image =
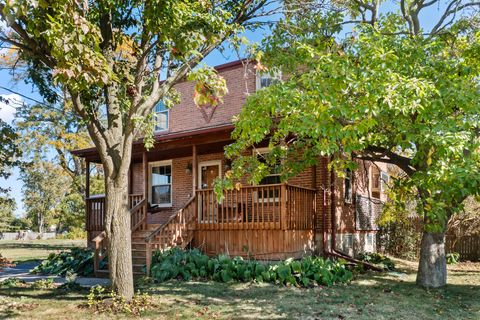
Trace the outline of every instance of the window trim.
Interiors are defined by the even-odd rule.
[[[276,79],[281,81],[282,77],[282,72],[279,70],[277,70],[269,72],[262,72],[257,70],[256,73],[256,91],[260,90],[267,87],[261,87],[261,82],[262,76],[268,74],[270,79]]]
[[[157,112],[156,109],[156,108],[159,103],[164,103],[162,102],[158,102],[154,107],[153,113],[154,113],[155,120],[155,124],[154,133],[160,133],[169,131],[170,127],[170,109],[165,107],[165,110]],[[156,118],[159,113],[165,113],[167,114],[167,118],[166,127],[167,128],[158,130],[156,128],[158,123]]]
[[[259,197],[258,194],[259,190],[255,190],[257,191],[253,191],[253,200],[259,203],[278,203],[280,200],[280,194],[277,198],[276,196],[270,197]],[[264,147],[260,148],[253,148],[252,151],[253,156],[263,155],[264,154],[268,153],[272,150],[271,149],[267,147]],[[264,177],[275,176],[281,176],[281,174],[277,174],[273,173],[275,174],[270,174]],[[257,184],[260,186],[263,184]]]
[[[173,205],[173,176],[174,178],[173,171],[173,161],[171,160],[164,160],[160,161],[150,162],[148,164],[148,178],[149,176],[148,183],[148,201],[151,205],[155,205],[159,207],[160,208],[171,208]],[[167,166],[168,164],[171,168],[171,177],[170,186],[171,190],[170,195],[170,201],[169,203],[159,204],[153,204],[152,201],[152,186],[153,188],[152,181],[153,183],[152,174],[152,168],[154,167],[163,166]],[[163,184],[166,185],[168,184]]]

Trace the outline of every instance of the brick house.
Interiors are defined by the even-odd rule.
[[[386,168],[383,164],[361,163],[362,170],[348,174],[346,179],[337,177],[327,169],[328,159],[321,159],[318,164],[284,183],[274,174],[266,177],[259,186],[245,186],[238,190],[226,192],[224,200],[219,203],[212,190],[213,180],[229,169],[230,164],[223,155],[223,148],[231,142],[232,118],[239,113],[248,95],[269,84],[273,79],[257,74],[252,64],[245,61],[236,61],[215,67],[226,80],[229,92],[222,105],[215,108],[197,108],[193,101],[193,82],[184,81],[175,87],[181,95],[181,102],[168,110],[161,103],[156,107],[157,121],[154,149],[146,151],[141,140],[134,143],[129,180],[132,220],[132,242],[134,267],[148,266],[152,250],[170,247],[175,245],[196,247],[211,255],[223,253],[265,259],[280,259],[330,251],[332,246],[339,252],[350,255],[363,251],[375,251],[375,218],[385,197],[383,190],[388,177]],[[105,241],[103,230],[103,217],[104,199],[102,195],[90,195],[87,175],[87,217],[86,226],[89,244],[96,248],[96,263],[97,269]],[[74,151],[75,154],[86,159],[88,165],[101,162],[95,148]],[[260,155],[265,149],[261,145],[253,151]]]

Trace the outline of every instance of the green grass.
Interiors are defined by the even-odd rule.
[[[302,289],[264,284],[243,283],[231,284],[208,282],[184,282],[172,281],[159,285],[143,288],[152,295],[157,306],[142,317],[146,319],[379,319],[480,319],[480,264],[461,264],[449,267],[449,285],[444,289],[427,291],[416,287],[414,283],[415,278],[414,263],[397,261],[405,274],[401,276],[375,273],[369,273],[358,276],[350,285]],[[78,305],[86,301],[86,293],[60,293],[54,289],[36,291],[30,288],[0,288],[0,318],[45,319],[112,319],[111,315],[95,315],[84,309],[79,309]],[[114,317],[121,319],[132,318],[126,315]]]
[[[50,253],[65,250],[77,246],[86,247],[86,240],[75,240],[53,239],[48,240],[30,240],[20,241],[0,240],[0,253],[5,257],[15,262],[23,262],[35,260],[41,260],[47,258]]]

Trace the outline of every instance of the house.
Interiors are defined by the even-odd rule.
[[[141,140],[134,143],[129,179],[132,221],[132,242],[134,265],[138,272],[146,263],[148,270],[152,251],[174,246],[195,247],[210,255],[223,253],[265,260],[298,257],[332,248],[351,256],[362,251],[375,251],[375,214],[379,212],[384,195],[383,191],[387,168],[367,162],[361,164],[364,169],[354,173],[347,172],[346,178],[338,178],[327,169],[328,159],[321,159],[318,164],[282,184],[278,175],[272,174],[267,177],[258,186],[244,186],[239,190],[227,191],[222,201],[218,202],[212,188],[214,179],[224,174],[229,168],[230,164],[223,154],[224,147],[232,142],[230,135],[233,129],[232,118],[239,113],[248,95],[268,85],[274,80],[268,75],[257,74],[252,63],[245,61],[237,61],[217,66],[216,70],[226,79],[229,92],[221,106],[198,108],[193,101],[194,83],[186,81],[178,84],[176,88],[181,95],[181,102],[168,110],[161,102],[155,108],[156,122],[155,147],[147,152]],[[90,195],[87,175],[87,214],[86,223],[89,245],[96,248],[96,266],[97,270],[106,243],[103,231],[104,195]],[[74,151],[75,154],[86,159],[88,165],[101,162],[95,148]],[[252,151],[259,155],[267,150],[262,144]]]

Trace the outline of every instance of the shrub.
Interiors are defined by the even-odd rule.
[[[31,288],[38,290],[41,289],[51,289],[56,287],[53,279],[42,279],[35,281],[31,286]]]
[[[240,257],[231,258],[223,255],[211,258],[203,254],[198,249],[188,250],[174,248],[163,252],[155,251],[150,275],[156,280],[162,282],[171,279],[181,279],[187,281],[193,279],[204,279],[222,282],[244,282],[255,281],[307,287],[314,285],[332,285],[336,283],[344,283],[350,281],[354,275],[345,266],[345,262],[340,260],[336,261],[319,257],[305,257],[300,260],[289,259],[275,264],[263,264],[257,261],[245,260]]]
[[[416,219],[411,219],[403,221],[393,222],[383,225],[377,235],[377,242],[379,249],[389,254],[399,258],[413,260],[417,259],[419,256],[419,251],[421,240],[422,221]]]
[[[0,287],[12,288],[19,287],[24,287],[26,286],[26,282],[24,280],[17,278],[13,277],[5,279],[1,282],[0,283]]]
[[[370,253],[366,252],[368,253],[362,253],[358,256],[359,260],[372,264],[384,270],[391,270],[389,271],[395,270],[395,265],[393,261],[391,259],[384,255],[379,253]]]
[[[57,239],[79,240],[82,240],[87,238],[87,234],[86,230],[83,229],[85,228],[73,227],[67,232],[56,236]]]
[[[456,252],[451,252],[453,253],[448,253],[446,254],[446,258],[447,264],[451,265],[456,264],[458,263],[460,258],[460,254]]]
[[[80,276],[88,276],[93,275],[94,271],[93,254],[93,250],[86,248],[73,248],[69,251],[64,251],[57,254],[55,253],[50,254],[46,260],[42,261],[42,263],[32,270],[32,273],[43,274],[65,275],[67,272],[76,274]]]
[[[122,297],[113,292],[108,290],[104,287],[100,286],[91,287],[88,297],[88,303],[83,305],[82,306],[94,311],[96,313],[106,313],[117,314],[121,313],[130,314],[136,316],[140,316],[142,312],[153,309],[156,307],[151,296],[145,293],[143,294],[137,293],[131,300],[127,301]]]

